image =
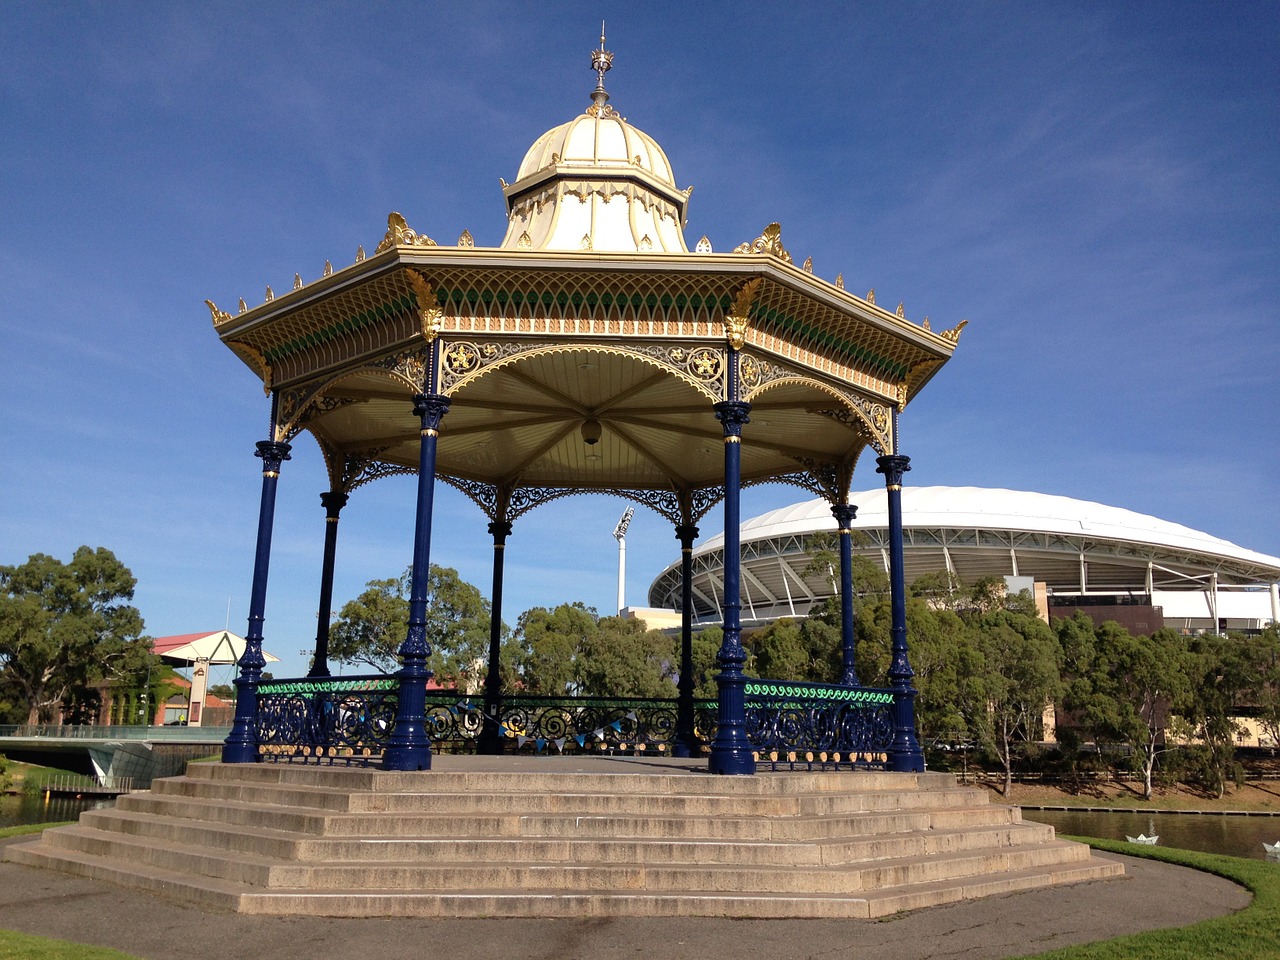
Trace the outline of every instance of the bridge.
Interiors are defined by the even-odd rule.
[[[131,778],[137,787],[148,787],[153,778],[179,774],[188,760],[216,755],[230,732],[230,727],[111,725],[0,725],[0,754],[12,759],[65,769],[94,776],[100,782],[113,778]]]

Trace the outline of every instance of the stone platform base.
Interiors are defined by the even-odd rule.
[[[46,830],[38,841],[5,847],[6,859],[140,888],[208,907],[247,914],[448,917],[680,916],[869,918],[972,898],[1118,876],[1122,865],[1092,856],[1088,846],[1056,839],[1052,828],[1022,821],[1018,808],[991,805],[983,789],[960,786],[951,775],[844,772],[763,773],[750,777],[716,777],[696,762],[667,759],[441,757],[430,771],[406,773],[280,764],[193,764],[184,776],[155,781],[151,792],[124,795],[112,810],[85,812],[77,825]]]

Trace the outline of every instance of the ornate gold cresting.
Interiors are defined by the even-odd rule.
[[[405,274],[417,300],[421,332],[424,339],[429,343],[435,340],[440,334],[443,324],[443,311],[438,305],[435,289],[414,270],[408,270]]]
[[[873,305],[876,303],[875,292],[874,287],[867,292],[866,298],[866,302]]]
[[[470,249],[475,247],[474,239],[469,230],[464,229],[458,240],[458,247]]]
[[[962,320],[957,326],[949,330],[941,331],[938,335],[953,344],[957,344],[963,330],[968,324],[969,320]]]
[[[793,263],[791,254],[782,246],[780,238],[781,228],[779,223],[772,223],[765,228],[762,235],[749,243],[744,243],[734,248],[734,253],[739,254],[765,253],[772,254],[787,263]]]
[[[757,277],[744,284],[737,294],[725,319],[726,337],[733,350],[741,350],[745,341],[745,334],[749,324],[749,311],[763,281],[762,277]]]
[[[232,319],[230,314],[221,310],[212,301],[206,298],[205,303],[210,311],[213,324],[217,326]]]
[[[419,234],[407,225],[405,218],[397,212],[392,211],[388,217],[388,229],[383,239],[375,249],[375,256],[395,246],[437,246],[436,242],[424,234]]]
[[[905,306],[904,302],[900,302],[896,310],[896,315],[897,317],[905,319]]]

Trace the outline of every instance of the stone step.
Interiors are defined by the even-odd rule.
[[[817,865],[631,862],[627,861],[535,863],[492,859],[422,863],[393,863],[382,859],[354,862],[282,862],[279,858],[199,847],[162,846],[143,839],[74,826],[52,832],[50,846],[92,856],[268,888],[291,887],[319,890],[368,888],[446,892],[472,889],[634,891],[658,892],[682,889],[743,893],[854,893],[886,887],[956,879],[1088,859],[1088,848],[1064,842],[923,855],[832,866]]]
[[[1063,884],[1107,879],[1123,875],[1121,864],[1096,857],[1081,863],[1037,867],[992,877],[971,878],[961,883],[936,883],[907,888],[893,887],[850,896],[786,894],[748,895],[689,890],[658,893],[631,890],[621,894],[592,891],[531,892],[503,890],[452,892],[442,894],[368,889],[347,891],[257,890],[242,885],[67,851],[42,849],[40,843],[10,846],[7,859],[27,865],[55,869],[169,896],[212,909],[256,915],[296,915],[342,917],[646,917],[669,916],[874,919],[903,911]]]
[[[445,761],[470,758],[437,758],[437,768],[426,772],[399,772],[362,768],[327,767],[282,763],[236,764],[207,763],[190,765],[184,777],[192,779],[291,784],[373,793],[422,792],[425,776],[430,782],[429,790],[454,793],[487,792],[532,793],[564,788],[566,775],[572,778],[575,793],[671,793],[746,796],[756,795],[779,796],[829,792],[955,789],[954,775],[941,773],[889,773],[877,771],[821,771],[794,773],[762,773],[749,777],[729,777],[706,774],[704,761],[644,761],[644,767],[629,765],[620,773],[557,772],[558,766],[573,766],[569,758],[510,757],[513,764],[522,761],[538,768],[535,773],[527,770],[466,772],[438,769]],[[673,772],[639,772],[651,767]]]
[[[1122,869],[1078,844],[1056,840],[1051,828],[1022,822],[1018,809],[989,803],[985,794],[941,774],[904,775],[820,772],[717,778],[671,760],[618,767],[602,758],[570,761],[518,758],[448,758],[447,770],[407,773],[280,764],[192,765],[187,776],[158,782],[152,792],[122,796],[114,809],[87,812],[76,826],[46,830],[38,840],[5,847],[7,858],[161,892],[204,905],[246,913],[351,916],[711,916],[870,917],[975,896],[1111,876]]]
[[[188,820],[240,825],[331,837],[392,836],[619,837],[638,838],[805,841],[867,835],[873,832],[953,828],[970,823],[986,824],[1020,822],[1018,809],[986,804],[970,808],[931,809],[843,814],[838,816],[739,816],[731,804],[716,816],[670,816],[575,813],[543,814],[484,814],[444,812],[433,814],[337,814],[306,808],[139,793],[120,797],[117,810],[178,817]]]
[[[632,813],[642,815],[708,816],[722,814],[727,802],[742,815],[761,816],[809,815],[820,816],[874,810],[916,809],[986,803],[985,791],[977,788],[943,788],[907,793],[882,789],[827,793],[814,796],[760,796],[754,795],[643,793],[632,791],[621,793],[557,792],[455,792],[443,789],[351,794],[331,788],[179,778],[157,781],[153,795],[230,800],[340,812],[421,813],[446,808],[453,812],[487,814],[572,812],[576,814]]]
[[[302,861],[362,861],[377,858],[387,862],[470,862],[474,861],[612,863],[710,863],[756,865],[830,865],[931,854],[1044,843],[1053,839],[1053,828],[1034,823],[971,825],[962,830],[922,830],[889,834],[875,833],[864,838],[804,843],[765,841],[683,841],[605,838],[565,839],[432,836],[427,837],[327,838],[303,839],[289,832],[206,823],[195,824],[185,819],[117,810],[86,811],[79,826],[108,836],[117,834],[166,845],[235,852]]]

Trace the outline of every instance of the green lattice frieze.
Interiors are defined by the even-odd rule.
[[[818,684],[811,684],[766,680],[749,680],[745,687],[745,695],[795,701],[811,701],[817,703],[845,703],[859,705],[877,705],[893,703],[894,696],[891,690]]]

